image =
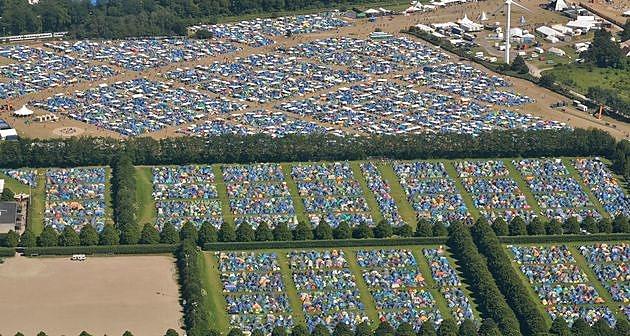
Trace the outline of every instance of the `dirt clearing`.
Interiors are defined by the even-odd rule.
[[[174,328],[180,332],[181,308],[178,301],[179,296],[174,258],[166,256],[126,256],[122,257],[89,257],[85,262],[73,262],[68,258],[27,258],[23,257],[9,258],[0,267],[0,335],[14,335],[18,330],[27,335],[34,335],[43,330],[49,335],[77,336],[83,329],[95,336],[106,335],[120,335],[128,329],[136,336],[148,336],[163,335],[168,328]]]

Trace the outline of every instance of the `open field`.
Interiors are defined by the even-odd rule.
[[[421,69],[425,65],[434,65],[432,61],[419,63],[411,57],[405,60],[398,60],[389,50],[381,49],[378,56],[353,52],[353,61],[331,62],[330,55],[298,51],[298,58],[288,61],[294,54],[287,52],[295,48],[310,47],[314,42],[333,37],[367,40],[380,48],[391,42],[382,41],[372,43],[368,35],[377,29],[394,34],[396,41],[403,36],[400,31],[414,24],[453,21],[461,18],[464,13],[475,20],[482,10],[491,13],[500,5],[501,1],[493,0],[442,8],[432,12],[381,18],[372,23],[365,20],[345,19],[350,25],[311,33],[286,36],[263,36],[276,43],[259,46],[240,41],[227,48],[223,39],[210,46],[226,47],[224,51],[179,62],[169,60],[150,67],[129,68],[128,64],[112,62],[109,66],[113,73],[98,79],[81,80],[74,84],[54,87],[7,99],[12,106],[20,106],[28,102],[37,115],[45,113],[43,108],[32,107],[35,101],[42,103],[50,97],[62,97],[71,98],[69,102],[52,102],[47,108],[61,116],[61,120],[53,124],[32,122],[27,119],[16,119],[4,115],[22,134],[34,137],[58,137],[62,127],[73,127],[83,134],[119,137],[144,134],[157,138],[171,136],[194,135],[203,136],[230,133],[269,133],[269,122],[276,126],[283,124],[282,131],[275,130],[280,137],[285,132],[332,132],[336,134],[357,134],[366,135],[382,132],[398,132],[418,126],[421,132],[435,130],[436,124],[428,125],[416,117],[411,110],[393,117],[369,106],[361,107],[362,120],[337,119],[292,106],[280,108],[285,104],[338,92],[354,85],[370,85],[377,80],[387,80],[389,85],[405,86],[410,84],[403,77]],[[508,108],[509,112],[522,113],[583,128],[594,127],[605,129],[618,139],[628,137],[630,126],[625,124],[607,125],[611,120],[598,120],[570,108],[567,113],[550,109],[549,105],[563,99],[561,96],[522,80],[510,79],[507,90],[531,97],[536,101]],[[219,64],[238,67],[244,58],[255,54],[262,54],[283,60],[283,66],[275,59],[273,69],[280,69],[279,81],[271,81],[267,75],[252,75],[266,67],[258,64],[250,69],[236,72],[204,73],[201,67]],[[153,120],[142,113],[130,115],[128,107],[135,110],[127,96],[130,92],[164,90],[165,87],[177,88],[176,96],[146,97],[146,105],[168,102],[169,107],[159,107],[169,111],[167,117]],[[76,90],[90,90],[105,90],[100,95],[120,97],[125,108],[96,108],[86,113],[95,103],[72,98]],[[568,19],[555,13],[538,8],[542,0],[529,0],[522,3],[533,10],[532,14],[523,13],[527,19],[526,29],[542,23],[564,22]],[[327,74],[325,80],[312,75],[309,70],[294,72],[296,64],[303,67],[305,62],[318,67],[317,73]],[[431,99],[432,88],[420,83],[411,83],[417,91],[430,96],[422,97],[423,102]],[[205,106],[202,110],[187,111],[188,100]],[[195,68],[203,74],[193,81],[185,72]],[[242,115],[275,114],[281,119],[267,119]],[[441,120],[438,125],[457,130],[459,125]],[[435,63],[440,64],[459,61],[457,57],[443,53],[450,57]],[[504,105],[494,104],[482,114],[502,110]],[[34,47],[39,47],[56,56],[54,48],[35,43]],[[461,121],[467,126],[477,119],[467,116]],[[427,44],[409,37],[417,46]],[[501,13],[489,20],[504,20]],[[87,64],[103,64],[88,58]],[[125,62],[137,62],[136,57],[129,57]],[[452,102],[457,103],[460,95],[453,95]],[[473,101],[483,105],[488,104],[473,97]],[[392,69],[381,68],[387,62]],[[157,48],[171,48],[165,43]],[[102,84],[109,84],[108,88],[98,87]],[[519,15],[514,15],[515,25]]]
[[[623,100],[630,101],[630,78],[627,71],[615,69],[603,69],[595,67],[591,67],[582,65],[573,65],[571,66],[556,67],[549,71],[556,76],[558,82],[565,86],[569,87],[582,94],[586,94],[589,87],[599,87],[615,91]]]
[[[0,326],[0,334],[12,335],[19,331],[27,335],[33,335],[43,330],[50,335],[77,335],[83,330],[95,335],[120,335],[126,330],[130,330],[136,335],[162,335],[168,328],[179,329],[181,316],[174,258],[165,256],[133,256],[131,257],[92,257],[84,262],[74,262],[66,258],[31,258],[21,257],[9,258],[0,267],[0,287],[3,293],[0,299],[0,312],[2,319]]]

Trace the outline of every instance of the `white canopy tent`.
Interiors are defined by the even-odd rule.
[[[26,107],[26,105],[23,105],[21,108],[13,112],[13,115],[19,117],[25,117],[30,116],[34,114],[34,112]]]

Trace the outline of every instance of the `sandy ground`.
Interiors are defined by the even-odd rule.
[[[106,335],[121,335],[127,329],[137,336],[150,336],[163,335],[168,328],[179,328],[182,315],[178,299],[178,291],[174,258],[165,256],[125,256],[121,257],[90,257],[84,262],[74,262],[66,258],[34,258],[18,257],[5,259],[5,263],[0,265],[0,335],[10,336],[20,331],[26,335],[31,336],[42,330],[52,336],[66,335],[77,336],[83,329],[95,336]]]
[[[400,31],[418,23],[430,23],[455,21],[466,15],[476,21],[482,11],[486,11],[490,22],[499,21],[502,25],[505,19],[501,9],[504,1],[498,0],[490,0],[442,8],[432,12],[418,13],[407,16],[400,15],[389,18],[379,18],[374,24],[364,20],[355,21],[352,26],[326,32],[296,36],[291,38],[277,38],[274,45],[258,48],[243,46],[241,51],[230,54],[187,62],[181,62],[141,72],[134,72],[119,68],[120,74],[109,79],[93,82],[82,82],[69,87],[60,87],[13,99],[9,103],[16,108],[32,100],[39,100],[58,93],[69,94],[75,90],[83,90],[106,81],[110,83],[141,77],[157,81],[165,81],[162,74],[177,68],[193,67],[200,64],[209,64],[216,61],[225,62],[254,53],[270,53],[280,46],[286,47],[332,36],[348,36],[365,38],[377,28],[398,35]],[[567,98],[522,80],[511,79],[515,91],[528,95],[536,99],[535,103],[520,107],[520,112],[533,114],[544,118],[565,122],[575,127],[588,128],[598,128],[608,131],[617,139],[630,138],[630,124],[620,122],[606,117],[601,121],[592,116],[569,107],[564,111],[550,109],[551,104]],[[119,134],[61,116],[61,121],[53,123],[37,123],[13,118],[6,112],[0,114],[0,118],[6,118],[23,135],[45,138],[60,136],[59,128],[72,127],[80,129],[84,135],[108,136],[122,138]],[[515,9],[512,18],[512,26],[517,27],[522,14],[527,22],[523,27],[531,30],[541,24],[566,23],[569,19],[557,13],[541,9],[540,5],[547,2],[546,0],[521,0],[520,3],[528,8],[531,12]],[[234,113],[241,113],[258,109],[272,110],[273,106],[287,100],[303,99],[308,96],[300,97],[296,96],[263,104],[248,103],[249,109]],[[147,135],[156,138],[161,138],[178,135],[177,129],[186,128],[188,124],[167,128]],[[325,124],[325,126],[354,132],[338,125]],[[195,89],[174,81],[174,85]],[[314,95],[334,90],[334,88],[323,91],[318,91]],[[37,114],[45,114],[42,110],[34,109]],[[394,76],[372,76],[373,79]],[[453,55],[452,60],[457,61],[458,57]],[[212,98],[217,96],[206,91]],[[303,118],[294,114],[293,118]],[[413,71],[410,69],[402,73]]]

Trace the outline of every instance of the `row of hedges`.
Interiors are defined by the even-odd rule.
[[[188,336],[196,336],[207,335],[207,329],[212,324],[208,321],[209,311],[202,291],[201,280],[204,260],[197,247],[191,240],[185,240],[176,251],[177,265],[179,271],[179,275],[184,316],[184,325]]]
[[[462,223],[455,223],[449,229],[449,234],[448,245],[453,251],[455,256],[458,260],[464,276],[470,286],[478,304],[479,310],[485,315],[496,321],[503,335],[510,336],[520,336],[519,323],[514,313],[507,303],[503,295],[495,283],[483,257],[479,253],[474,243],[468,227]]]
[[[583,242],[621,241],[625,241],[630,240],[630,234],[622,233],[624,234],[603,234],[581,235],[556,235],[534,236],[514,236],[498,237],[499,241],[504,244],[529,244],[527,243],[535,244],[558,243]]]
[[[29,247],[22,249],[25,256],[35,255],[61,255],[84,254],[151,254],[174,253],[177,248],[178,244],[161,244],[157,245],[121,245],[99,246],[77,246],[41,247]],[[14,249],[6,249],[10,251]]]
[[[402,238],[380,239],[375,238],[369,239],[352,239],[330,240],[313,240],[295,241],[239,242],[221,242],[205,244],[202,249],[209,251],[228,250],[272,249],[303,248],[347,247],[391,246],[412,245],[439,245],[446,244],[448,238],[444,237],[412,237],[408,238]]]
[[[0,257],[11,257],[15,255],[15,249],[11,248],[6,248],[0,247]]]
[[[512,265],[511,261],[493,230],[485,219],[479,219],[471,229],[474,240],[479,250],[486,258],[488,268],[492,274],[499,289],[500,289],[506,300],[520,321],[521,329],[525,335],[533,335],[545,332],[548,330],[544,317],[541,311],[537,309],[537,305],[529,294],[527,290]]]

